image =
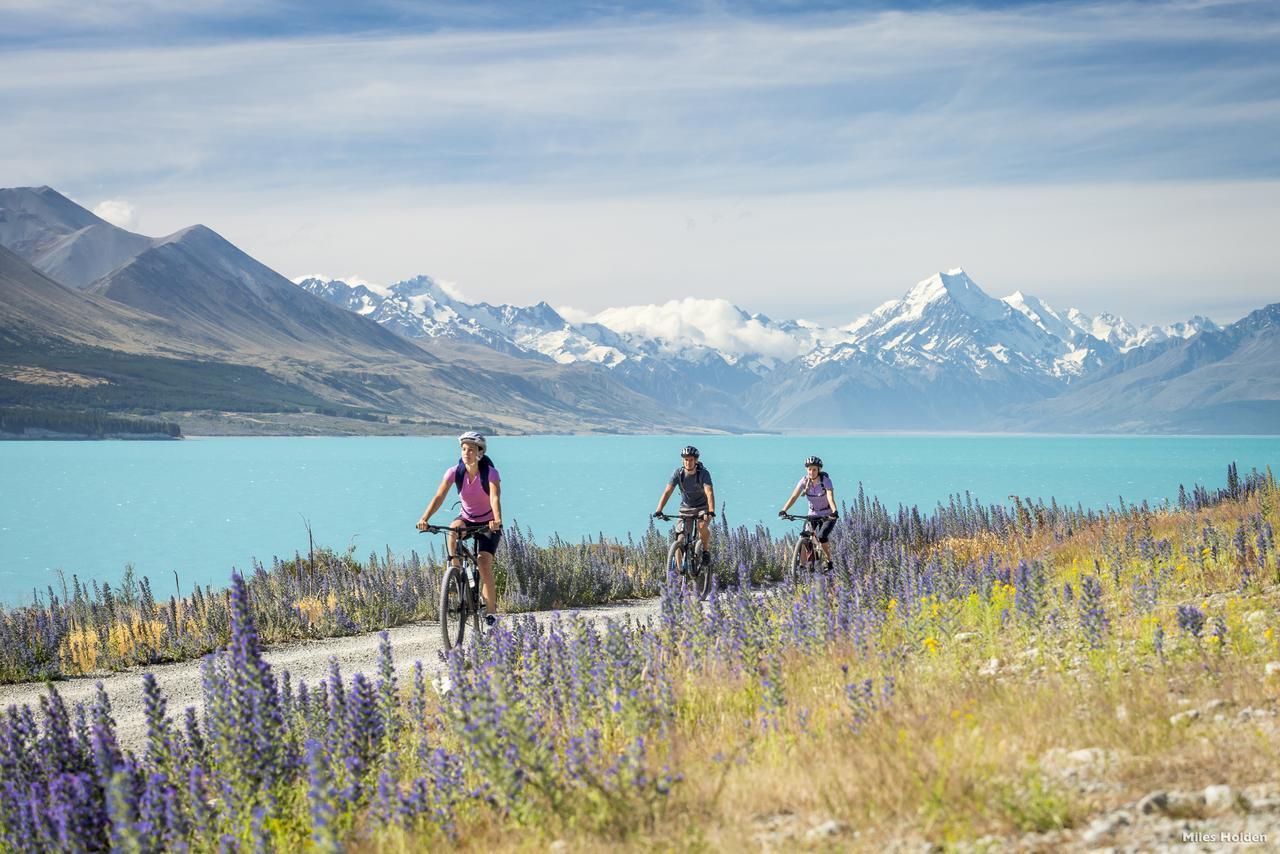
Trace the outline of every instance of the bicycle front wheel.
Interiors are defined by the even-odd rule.
[[[680,541],[678,539],[672,541],[667,554],[666,565],[666,570],[668,575],[682,576],[684,569],[682,565],[682,561],[684,557],[684,550]]]
[[[439,616],[443,642],[446,651],[462,644],[465,635],[468,606],[468,593],[464,574],[460,567],[448,566],[441,583],[440,594]]]
[[[793,583],[799,583],[804,579],[806,572],[812,570],[814,551],[813,545],[802,536],[797,541],[792,553],[789,569],[791,579]]]
[[[699,599],[705,599],[710,590],[713,573],[709,562],[704,562],[704,557],[707,553],[702,544],[700,538],[695,538],[688,551],[688,577],[693,588]]]

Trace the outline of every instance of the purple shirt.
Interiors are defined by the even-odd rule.
[[[462,486],[459,491],[462,507],[462,516],[467,523],[489,522],[494,516],[490,498],[485,489],[479,471],[474,477],[464,472]],[[488,476],[490,484],[499,483],[500,477],[497,468],[490,466]],[[455,481],[456,466],[452,466],[446,470],[443,479],[451,483]]]
[[[810,515],[819,516],[831,515],[834,511],[827,498],[826,491],[833,489],[832,482],[829,476],[824,472],[820,474],[818,483],[811,483],[807,475],[801,478],[796,488],[802,490],[810,505]]]

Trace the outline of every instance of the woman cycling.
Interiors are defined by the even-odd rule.
[[[451,488],[457,488],[461,500],[462,512],[451,524],[452,529],[487,524],[488,530],[474,535],[482,587],[486,604],[486,624],[493,625],[496,620],[496,592],[493,575],[494,556],[500,539],[502,526],[499,473],[486,454],[487,439],[479,432],[469,431],[459,437],[461,455],[458,464],[445,470],[437,491],[417,524],[418,531],[426,530],[431,516],[440,508]],[[458,566],[459,559],[456,553],[457,534],[450,533],[448,537],[449,561]]]
[[[816,456],[810,456],[804,462],[806,473],[797,484],[779,514],[782,517],[803,492],[809,503],[809,522],[820,545],[825,558],[824,570],[829,571],[833,568],[833,564],[828,539],[837,519],[834,494],[831,478],[822,469],[822,460]]]

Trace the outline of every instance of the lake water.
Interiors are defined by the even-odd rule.
[[[358,554],[423,552],[439,541],[412,528],[457,451],[453,438],[203,438],[174,442],[0,442],[0,604],[30,602],[32,588],[57,583],[56,569],[115,584],[127,563],[152,578],[157,594],[169,594],[176,570],[186,591],[193,582],[225,584],[231,569],[307,550],[306,522],[310,522],[317,543],[342,550],[354,542]],[[841,500],[855,495],[858,482],[888,505],[917,504],[929,508],[952,493],[968,491],[984,503],[1003,502],[1013,493],[1099,508],[1125,501],[1174,499],[1180,484],[1224,485],[1226,464],[1280,470],[1280,437],[1132,437],[897,435],[699,437],[694,439],[714,477],[718,502],[732,524],[771,522],[803,471],[802,460],[811,453],[822,456]],[[643,530],[686,439],[666,436],[540,436],[492,439],[490,452],[503,477],[504,518],[531,529],[539,542],[555,533],[574,541],[586,536],[622,537]],[[451,519],[447,504],[434,520]]]

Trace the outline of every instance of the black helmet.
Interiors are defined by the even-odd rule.
[[[810,456],[805,459],[804,465],[807,467],[810,466],[816,466],[822,469],[823,463],[820,457],[814,456]]]
[[[695,457],[699,457],[699,452],[697,448],[691,445],[683,448],[680,455],[684,457],[690,456]]]

